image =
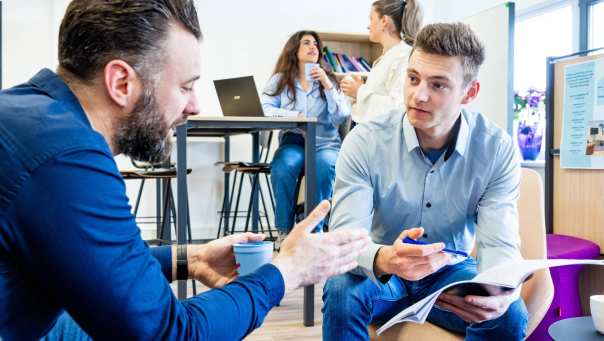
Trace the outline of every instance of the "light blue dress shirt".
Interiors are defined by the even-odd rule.
[[[334,87],[329,90],[325,90],[325,99],[320,96],[320,86],[318,81],[312,81],[310,89],[306,92],[296,78],[295,83],[296,102],[291,101],[287,88],[280,93],[274,96],[267,95],[267,93],[273,93],[282,74],[275,74],[269,80],[262,94],[262,105],[265,116],[296,117],[300,112],[304,113],[307,117],[317,117],[316,140],[317,150],[324,148],[329,148],[340,149],[341,141],[338,131],[338,126],[344,122],[351,112],[351,107],[349,102],[341,92]],[[302,135],[301,129],[289,130]],[[282,131],[281,134],[285,133],[287,131]]]
[[[350,132],[344,142],[336,166],[336,179],[334,191],[330,228],[361,227],[369,230],[373,242],[359,258],[359,271],[374,279],[373,269],[374,259],[379,248],[383,245],[391,245],[403,230],[414,227],[423,227],[425,231],[425,242],[444,242],[448,248],[471,252],[476,240],[479,271],[507,260],[520,259],[517,205],[520,177],[520,163],[509,135],[490,122],[483,115],[462,111],[456,142],[433,163],[422,153],[415,130],[406,116],[400,111],[394,111],[380,119],[359,125]]]

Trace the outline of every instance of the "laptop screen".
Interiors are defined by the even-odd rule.
[[[214,80],[214,84],[221,108],[224,116],[264,116],[262,108],[253,76],[241,77],[217,80]]]

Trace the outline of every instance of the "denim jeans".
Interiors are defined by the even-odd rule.
[[[92,341],[92,338],[88,336],[85,331],[83,331],[67,312],[60,315],[55,325],[49,332],[47,335],[40,339],[40,341],[59,341],[63,340],[76,341]]]
[[[298,178],[304,167],[304,139],[298,134],[288,133],[283,136],[280,145],[275,154],[271,163],[271,182],[276,201],[275,218],[275,224],[278,230],[285,233],[289,232],[294,224],[295,207],[297,199],[295,196]],[[316,151],[316,171],[317,185],[316,192],[319,201],[331,198],[335,176],[335,165],[338,154],[338,150],[330,149],[327,148]],[[323,221],[315,227],[315,231],[320,231],[323,225]]]
[[[394,275],[386,284],[372,282],[369,278],[349,273],[330,278],[324,286],[323,299],[323,340],[369,340],[367,326],[372,323],[383,323],[407,307],[449,283],[474,277],[476,273],[476,262],[472,258],[452,266],[448,266],[429,276],[419,281],[408,281]],[[435,308],[432,309],[427,319],[432,323],[448,330],[466,335],[464,340],[522,340],[525,335],[528,315],[523,301],[519,299],[512,303],[505,314],[496,319],[475,324],[468,324],[455,314]]]

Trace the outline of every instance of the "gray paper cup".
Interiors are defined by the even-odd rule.
[[[316,63],[306,63],[305,66],[305,74],[306,80],[310,81],[314,81],[314,80],[310,75],[310,71],[314,68],[318,66],[318,64]]]
[[[272,260],[273,246],[273,242],[267,241],[260,242],[255,242],[235,244],[233,245],[236,261],[240,266],[238,270],[239,275],[245,275],[253,272],[264,264],[268,263]]]

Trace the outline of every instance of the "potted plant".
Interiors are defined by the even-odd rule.
[[[545,93],[535,88],[529,88],[523,96],[515,91],[514,98],[514,111],[515,117],[518,121],[517,136],[518,145],[522,156],[524,160],[535,160],[539,154],[541,149],[544,131],[545,103]]]

